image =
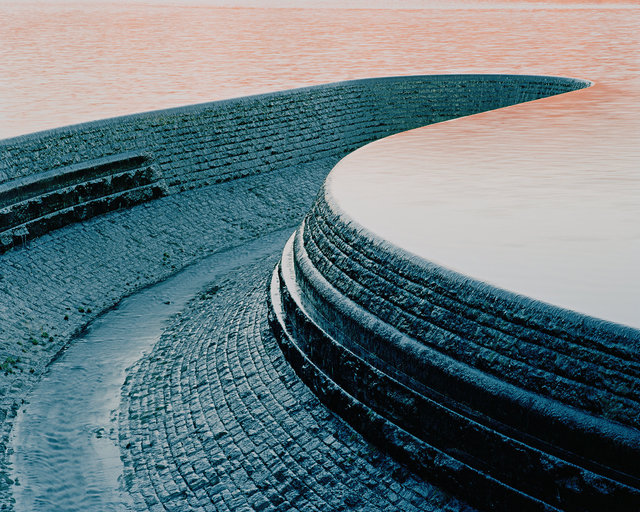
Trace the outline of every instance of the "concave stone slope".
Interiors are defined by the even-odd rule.
[[[126,468],[125,481],[140,510],[397,510],[472,510],[413,475],[405,468],[374,448],[325,408],[295,374],[282,355],[267,323],[266,292],[269,273],[276,255],[260,264],[238,270],[221,283],[212,283],[168,328],[152,352],[132,369],[123,388],[120,418],[120,443]]]
[[[135,176],[157,192],[93,211],[91,215],[167,194],[144,204],[89,218],[83,214],[67,220],[81,222],[69,225],[51,224],[56,229],[25,244],[20,233],[12,233],[8,250],[0,255],[0,465],[0,504],[11,508],[10,481],[6,473],[7,440],[13,419],[29,389],[53,360],[97,314],[115,305],[122,297],[165,277],[206,254],[250,240],[265,232],[297,224],[309,206],[323,177],[340,157],[368,142],[404,130],[587,87],[588,81],[551,77],[500,75],[456,75],[383,78],[351,81],[97,121],[0,141],[0,180],[6,197],[17,198],[15,185],[78,169],[131,154],[153,156],[152,174]],[[26,220],[18,215],[11,224]],[[99,193],[108,180],[94,190]],[[121,185],[129,187],[128,177]]]

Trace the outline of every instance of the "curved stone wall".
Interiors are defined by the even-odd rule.
[[[400,131],[582,88],[588,82],[561,78],[497,75],[450,75],[357,80],[135,115],[88,123],[0,141],[0,194],[12,198],[8,203],[0,200],[0,252],[70,222],[80,221],[99,213],[153,199],[162,195],[301,165],[322,159],[340,157],[368,142]],[[144,153],[144,166],[154,169],[152,179],[143,174],[123,177],[118,171],[118,162],[124,162]],[[41,180],[48,181],[47,189],[24,198],[25,179],[33,190]],[[78,175],[78,168],[84,171],[84,183],[70,182],[65,177]],[[96,173],[102,180],[89,180]]]
[[[329,179],[301,226],[286,247],[271,286],[272,314],[271,322],[290,361],[312,388],[364,434],[390,449],[424,475],[428,475],[482,507],[494,510],[632,510],[640,505],[640,476],[637,463],[640,447],[638,387],[640,375],[640,331],[575,313],[501,290],[410,255],[372,234],[346,215],[332,198]]]
[[[368,142],[399,131],[586,87],[588,82],[564,78],[495,75],[397,77],[346,82],[103,120],[0,141],[0,185],[2,189],[2,211],[9,230],[0,263],[0,465],[6,467],[6,441],[13,417],[32,384],[62,349],[99,313],[115,305],[122,297],[171,274],[207,254],[257,238],[263,233],[298,224],[325,176],[340,157]],[[143,171],[125,169],[121,183],[117,177],[122,169],[111,164],[131,157],[144,159]],[[79,169],[96,179],[89,185],[75,179]],[[4,501],[8,488],[4,474],[0,482],[0,501]],[[153,192],[130,196],[130,191],[147,187]],[[50,214],[63,211],[60,222],[51,220]],[[110,199],[123,192],[131,200]],[[27,183],[28,197],[17,194]],[[99,207],[86,207],[92,200],[101,202]],[[23,240],[36,237],[29,245]]]
[[[557,94],[588,86],[586,81],[559,78],[516,75],[441,75],[356,80],[133,115],[72,126],[0,141],[0,182],[123,152],[144,151],[152,157],[173,192],[290,166],[336,154],[342,155],[367,142],[404,130]]]

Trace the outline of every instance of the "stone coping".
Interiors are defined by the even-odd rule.
[[[0,140],[0,146],[29,141],[51,135],[65,135],[71,132],[81,132],[93,128],[133,122],[146,118],[154,118],[203,112],[212,108],[266,100],[298,93],[312,92],[329,88],[337,88],[357,84],[361,85],[393,83],[399,80],[406,83],[423,80],[427,77],[430,81],[444,83],[457,82],[464,82],[474,79],[496,79],[501,81],[507,78],[521,79],[526,81],[539,80],[553,80],[557,79],[578,84],[582,87],[587,87],[593,84],[591,81],[577,78],[553,77],[546,75],[533,75],[519,74],[515,75],[503,74],[444,74],[440,75],[403,75],[349,80],[285,90],[239,97],[165,109],[161,109],[75,124],[48,130],[41,131]]]

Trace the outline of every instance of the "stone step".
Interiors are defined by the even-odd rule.
[[[483,508],[494,510],[629,510],[640,505],[640,477],[636,463],[640,447],[640,434],[637,429],[637,355],[632,351],[634,331],[595,319],[573,319],[576,314],[531,303],[529,312],[550,309],[521,322],[518,301],[533,302],[512,294],[496,291],[499,301],[491,301],[489,286],[406,256],[333,210],[322,191],[316,203],[283,252],[279,273],[274,274],[271,293],[274,312],[271,324],[293,367],[330,407],[383,448],[393,452],[422,476],[440,484]],[[590,406],[597,392],[602,400],[623,405],[606,414]],[[557,315],[555,331],[544,320],[544,315]],[[482,364],[482,358],[492,352],[493,369]],[[474,285],[489,296],[482,304]]]
[[[149,155],[128,153],[121,155],[116,155],[29,176],[0,184],[0,253],[6,251],[12,247],[74,222],[79,222],[109,211],[133,206],[166,195],[167,189],[157,167],[153,166]]]
[[[404,467],[366,442],[361,436],[328,411],[299,379],[284,358],[267,323],[266,286],[275,257],[252,268],[244,268],[216,286],[214,295],[204,294],[193,301],[167,330],[154,350],[132,369],[123,390],[120,417],[120,443],[125,464],[127,485],[141,511],[160,506],[167,510],[301,510],[472,510],[465,505],[418,478]]]

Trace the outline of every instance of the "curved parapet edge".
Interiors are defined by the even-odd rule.
[[[9,204],[0,203],[0,250],[6,250],[70,222],[89,218],[81,210],[107,211],[190,189],[298,166],[324,158],[336,159],[369,142],[395,133],[438,122],[588,87],[589,82],[577,79],[519,75],[426,75],[348,81],[127,116],[75,125],[0,141],[0,195],[13,198]],[[118,170],[131,155],[153,154],[154,178],[133,176],[128,187],[142,185],[143,190],[105,205],[87,205],[87,197],[121,194],[122,177]],[[84,186],[76,181],[77,169],[100,175],[102,181]],[[38,197],[24,197],[25,182],[45,186]],[[49,218],[51,213],[60,211],[53,221]],[[88,186],[101,191],[84,191]],[[150,182],[163,181],[158,187]]]
[[[0,140],[0,183],[9,180],[123,152],[152,151],[173,192],[265,171],[257,164],[261,162],[269,168],[277,168],[338,150],[343,155],[366,143],[394,133],[438,122],[588,87],[592,82],[579,79],[545,76],[475,74],[471,75],[417,75],[351,80],[105,119]]]
[[[361,432],[415,469],[484,509],[497,510],[628,510],[640,507],[640,473],[637,465],[640,455],[640,406],[637,393],[640,375],[640,331],[540,302],[469,278],[411,254],[374,235],[347,215],[331,196],[331,175],[311,210],[286,247],[270,286],[271,324],[288,358],[298,373],[325,402]]]
[[[41,199],[28,196],[19,201],[14,192],[28,182],[46,186],[40,192],[58,195],[60,187],[71,190],[63,196],[72,198],[82,183],[60,184],[59,177],[71,178],[76,172],[93,166],[100,187],[114,177],[101,171],[103,164],[131,155],[147,156],[153,161],[148,175],[137,175],[154,194],[125,190],[127,204],[99,196],[100,208],[86,210],[81,201],[69,217],[64,210],[65,227],[48,219],[33,233],[34,241],[26,245],[19,231],[7,237],[6,252],[0,253],[0,334],[4,371],[0,376],[0,447],[0,468],[6,469],[6,440],[14,417],[32,384],[39,379],[49,364],[95,316],[117,304],[122,298],[181,269],[205,255],[298,223],[311,203],[321,181],[340,157],[371,141],[412,128],[588,87],[589,81],[541,76],[507,75],[425,75],[367,79],[336,83],[120,117],[50,130],[0,141],[0,180],[13,212]],[[53,332],[44,351],[30,339]],[[0,502],[9,501],[10,488],[0,484]],[[7,366],[20,355],[19,369]],[[38,205],[38,220],[48,201]],[[48,184],[52,176],[56,186],[50,190]]]

